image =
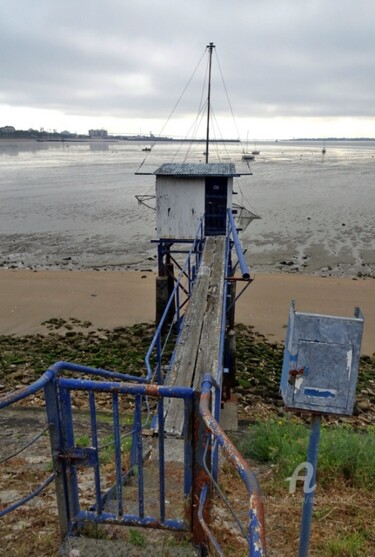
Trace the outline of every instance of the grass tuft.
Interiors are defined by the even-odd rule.
[[[355,533],[350,535],[349,535],[338,538],[330,539],[322,545],[323,557],[359,557],[363,555],[365,541],[361,535]]]
[[[344,482],[347,486],[375,490],[375,437],[373,429],[369,428],[367,432],[356,432],[347,426],[322,426],[319,452],[317,476],[319,485],[326,487],[337,481]],[[307,450],[309,435],[309,428],[292,417],[278,420],[271,420],[253,425],[247,431],[240,445],[240,451],[248,458],[272,465],[276,478],[281,481],[290,476],[298,465],[306,461]]]

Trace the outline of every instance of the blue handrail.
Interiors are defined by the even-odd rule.
[[[94,368],[64,361],[59,361],[48,368],[48,370],[36,381],[34,383],[0,398],[0,409],[4,408],[38,392],[49,382],[55,378],[61,371],[70,371],[104,377],[110,379],[118,379],[124,381],[133,381],[143,383],[147,382],[146,378],[106,370],[99,368]]]
[[[243,279],[250,279],[250,273],[243,253],[240,241],[238,235],[236,226],[231,209],[227,209],[228,216],[228,220],[229,228],[228,232],[232,235],[232,237],[234,244]]]
[[[160,360],[162,356],[161,339],[167,318],[168,318],[171,306],[176,296],[178,297],[179,289],[183,278],[186,277],[186,271],[188,271],[189,285],[189,294],[191,291],[191,280],[190,275],[191,259],[193,254],[196,253],[198,243],[202,241],[203,223],[203,219],[201,219],[191,248],[187,256],[176,281],[175,285],[156,330],[155,333],[145,357],[145,362],[147,370],[146,381],[152,381],[154,372],[150,362],[151,357],[155,347],[159,348],[158,360]],[[177,301],[175,315],[166,337],[168,337],[174,324],[174,320],[180,321],[180,313],[179,298]],[[160,366],[160,361],[158,361],[156,365]]]

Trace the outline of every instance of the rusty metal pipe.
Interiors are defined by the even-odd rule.
[[[234,466],[245,485],[247,489],[249,497],[249,535],[250,557],[266,557],[266,546],[265,525],[264,508],[260,489],[256,477],[245,460],[222,429],[211,413],[209,407],[211,395],[211,391],[214,381],[210,374],[206,374],[202,381],[199,411],[206,426],[223,450],[229,460]]]

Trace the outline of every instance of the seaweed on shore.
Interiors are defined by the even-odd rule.
[[[111,330],[102,329],[94,330],[89,322],[82,322],[73,318],[66,320],[54,318],[45,323],[49,333],[44,335],[38,334],[19,337],[6,335],[0,336],[0,394],[33,383],[51,364],[61,360],[73,362],[93,367],[102,368],[135,375],[142,375],[146,373],[144,358],[153,337],[155,328],[153,324],[137,324],[130,327],[117,327]],[[250,407],[249,415],[254,417],[254,405],[258,403],[265,405],[277,412],[282,412],[283,405],[279,393],[279,388],[283,354],[283,344],[270,341],[251,327],[240,324],[236,326],[236,385],[235,390],[238,396],[240,409],[240,418],[246,416],[246,408]],[[362,356],[360,366],[355,413],[364,423],[375,424],[375,357]]]

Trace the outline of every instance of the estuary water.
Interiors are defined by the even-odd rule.
[[[134,174],[143,162],[140,172],[153,172],[162,162],[185,161],[187,145],[180,147],[177,142],[157,143],[149,155],[142,151],[144,144],[137,142],[49,142],[0,140],[0,268],[60,269],[154,269],[156,264],[155,233],[155,211],[138,204],[135,194],[153,194],[155,179],[151,174]],[[238,172],[252,173],[236,180],[234,188],[237,193],[236,200],[260,216],[261,220],[254,220],[241,237],[250,268],[254,271],[281,271],[311,273],[323,275],[352,276],[359,274],[375,276],[375,248],[374,227],[375,205],[375,141],[326,142],[326,154],[322,156],[322,145],[317,142],[280,142],[258,142],[259,155],[249,164],[242,161],[240,144],[212,147],[210,161],[234,162]],[[204,143],[193,144],[187,160],[203,160]]]

